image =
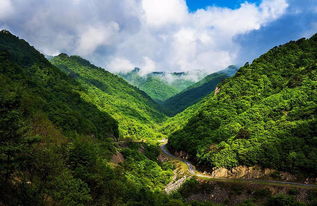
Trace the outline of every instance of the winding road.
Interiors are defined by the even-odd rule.
[[[315,184],[307,184],[295,182],[278,181],[272,180],[249,179],[245,179],[221,178],[214,178],[209,175],[203,174],[201,172],[197,171],[195,166],[190,162],[187,160],[177,157],[168,151],[167,147],[167,143],[166,139],[160,147],[162,152],[166,155],[173,159],[175,159],[182,162],[186,164],[188,168],[188,172],[193,176],[200,178],[209,179],[216,181],[236,182],[247,183],[264,184],[280,186],[282,185],[294,187],[298,187],[312,189],[317,189],[317,185]],[[181,182],[178,182],[174,183],[169,184],[168,188],[168,192],[170,192],[177,189],[181,186],[180,183],[182,183],[181,184],[185,182],[186,178]]]

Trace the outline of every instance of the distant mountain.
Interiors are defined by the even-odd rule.
[[[121,136],[136,139],[154,139],[160,135],[155,132],[155,124],[165,120],[165,115],[160,110],[159,105],[152,100],[148,95],[134,86],[129,84],[121,78],[101,68],[94,66],[88,61],[77,56],[69,56],[65,54],[60,54],[49,61],[64,72],[70,77],[79,82],[88,93],[82,97],[88,102],[97,106],[102,111],[107,111],[112,117],[118,121],[119,125],[119,129]]]
[[[162,72],[154,72],[144,75],[141,74],[141,69],[137,68],[127,73],[120,73],[118,74],[131,84],[137,87],[148,94],[154,100],[161,103],[171,97],[175,95],[193,84],[198,80],[192,79],[189,73],[181,72],[168,73]],[[202,72],[198,78],[202,78],[203,76]]]
[[[218,86],[217,92],[204,98],[195,109],[191,117],[186,116],[185,120],[179,119],[179,123],[187,120],[187,124],[169,136],[169,148],[175,151],[181,151],[187,153],[189,157],[205,167],[214,168],[233,168],[237,166],[253,166],[258,165],[264,168],[271,168],[281,171],[287,171],[301,176],[316,177],[317,171],[317,72],[317,33],[309,39],[301,39],[297,41],[292,41],[284,45],[275,47],[249,64],[249,62],[239,69],[235,76],[224,81]]]
[[[229,66],[229,67],[223,70],[216,73],[210,74],[200,81],[190,86],[186,89],[178,94],[166,100],[163,104],[169,112],[170,115],[174,115],[182,111],[188,107],[196,103],[204,97],[213,92],[218,84],[224,80],[232,76],[237,72],[238,68],[239,67],[233,66]]]

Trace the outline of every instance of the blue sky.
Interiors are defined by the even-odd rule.
[[[193,12],[197,10],[198,9],[203,9],[209,6],[225,7],[228,8],[235,9],[239,7],[240,7],[241,3],[243,3],[246,1],[244,0],[186,0],[187,5],[190,11]],[[260,3],[260,0],[248,0],[249,3],[253,3],[258,4]]]

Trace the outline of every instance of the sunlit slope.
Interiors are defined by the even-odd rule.
[[[32,47],[25,41],[13,35],[7,31],[4,30],[0,32],[0,53],[1,103],[3,112],[14,111],[21,116],[22,120],[26,122],[26,127],[31,130],[40,130],[47,135],[49,134],[46,127],[50,127],[55,133],[56,138],[66,135],[72,137],[79,135],[90,135],[101,138],[114,137],[118,137],[117,123],[106,111],[100,112],[96,106],[89,103],[82,99],[80,94],[86,95],[80,85],[46,60],[44,56]]]
[[[251,65],[247,64],[239,70],[235,76],[224,81],[219,87],[218,93],[208,97],[199,110],[183,129],[170,136],[169,141],[170,148],[180,151],[185,151],[202,164],[212,167],[225,167],[229,168],[240,165],[250,166],[255,165],[289,171],[294,173],[317,174],[317,122],[316,118],[317,110],[317,34],[310,39],[302,39],[274,48],[257,59]]]
[[[165,115],[161,113],[159,107],[151,98],[134,86],[131,85],[121,78],[109,72],[102,68],[98,68],[87,61],[77,56],[69,56],[65,54],[62,54],[50,60],[52,63],[83,86],[86,92],[83,96],[84,99],[92,104],[96,105],[101,111],[106,111],[114,118],[118,121],[121,136],[126,138],[143,139],[143,138],[152,139],[158,137],[159,135],[156,131],[156,124],[165,120]]]
[[[226,69],[216,73],[210,74],[200,81],[190,86],[183,91],[176,95],[168,99],[163,103],[164,107],[168,110],[170,115],[174,115],[184,110],[188,107],[198,102],[203,98],[209,94],[213,93],[216,87],[219,83],[235,74],[238,69],[236,66],[231,66]]]

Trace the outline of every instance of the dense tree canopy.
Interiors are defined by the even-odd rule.
[[[211,95],[201,104],[199,109],[184,128],[171,135],[169,139],[169,144],[172,149],[186,151],[199,162],[214,167],[225,167],[229,168],[241,165],[251,166],[255,165],[289,171],[293,173],[301,173],[316,175],[317,171],[317,122],[316,117],[317,109],[317,34],[310,39],[303,39],[291,42],[285,45],[274,48],[253,62],[242,67],[234,77],[226,80],[219,85],[220,91],[217,95]]]
[[[181,92],[170,98],[166,100],[163,104],[166,109],[170,115],[174,115],[181,112],[190,106],[198,102],[203,98],[214,91],[219,83],[235,74],[235,72],[239,69],[235,66],[231,66],[226,69],[219,72],[214,73],[207,76],[203,79],[196,83],[190,86]]]
[[[317,94],[316,35],[308,40],[304,39],[275,48],[252,63],[241,68],[237,75],[224,81],[219,85],[220,90],[216,95],[210,94],[181,113],[165,122],[160,133],[158,127],[166,118],[156,103],[146,94],[122,79],[100,68],[94,66],[80,57],[62,54],[51,60],[52,64],[40,53],[24,41],[6,31],[0,31],[0,205],[73,205],[154,206],[177,205],[186,206],[213,205],[210,203],[185,201],[184,197],[192,187],[198,186],[189,181],[179,193],[168,195],[162,191],[173,177],[172,166],[158,161],[160,151],[156,139],[172,133],[169,142],[171,148],[186,151],[202,164],[219,167],[233,167],[239,165],[257,165],[313,175],[317,174],[317,141],[316,132]],[[291,196],[274,196],[269,199],[268,205],[299,205]],[[147,141],[122,141],[121,137],[128,137]],[[113,160],[119,155],[120,161]]]
[[[123,138],[144,139],[154,139],[160,136],[155,127],[157,123],[161,122],[165,119],[165,115],[160,110],[159,106],[148,96],[144,92],[129,84],[121,78],[91,64],[87,61],[77,56],[72,56],[70,57],[65,54],[62,54],[50,60],[50,61],[64,72],[70,77],[80,83],[84,90],[84,91],[80,93],[81,97],[92,104],[97,106],[99,110],[109,113],[112,117],[118,121],[120,134]]]
[[[0,197],[0,205],[65,205],[69,206],[76,205],[166,205],[171,198],[161,192],[164,184],[170,180],[172,173],[170,168],[163,168],[157,160],[158,149],[155,145],[150,146],[144,145],[145,154],[140,153],[138,146],[130,146],[126,149],[116,146],[114,142],[119,136],[117,122],[104,110],[99,109],[85,98],[94,94],[77,80],[68,76],[52,65],[37,51],[23,40],[19,39],[6,31],[0,31]],[[122,150],[126,162],[116,165],[110,161],[111,157]],[[133,95],[144,97],[139,91]],[[121,79],[112,77],[117,81],[125,82]],[[147,180],[141,184],[142,179]],[[81,61],[78,57],[74,59]],[[162,116],[158,112],[158,117]]]
[[[188,74],[184,73],[173,73],[169,74],[162,72],[155,72],[144,75],[140,74],[141,69],[137,68],[129,72],[125,73],[120,73],[118,74],[131,84],[137,87],[148,94],[150,97],[159,103],[163,103],[165,101],[169,98],[177,94],[185,89],[190,86],[194,84],[194,81],[189,78],[183,78]]]

